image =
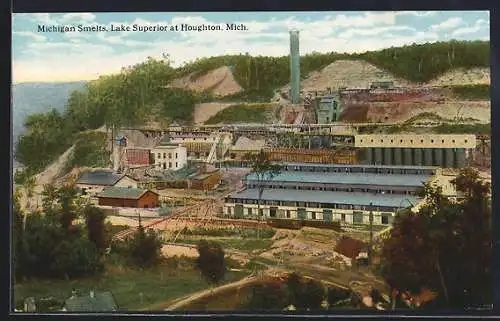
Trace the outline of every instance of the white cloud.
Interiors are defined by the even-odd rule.
[[[61,23],[74,22],[90,22],[94,21],[96,17],[94,14],[90,13],[68,13],[63,15],[60,19],[58,19]]]
[[[35,40],[36,41],[45,41],[46,39],[46,37],[40,34],[34,32],[28,31],[16,31],[12,33],[15,34],[26,37],[29,37]]]
[[[450,18],[441,23],[434,25],[431,26],[430,29],[436,31],[447,30],[455,28],[459,26],[464,23],[463,19],[459,17],[453,17],[451,18]]]
[[[32,43],[23,51],[23,56],[13,60],[13,76],[15,81],[47,81],[88,80],[96,78],[100,75],[118,72],[124,67],[144,61],[148,56],[161,58],[163,53],[169,54],[175,67],[203,56],[207,57],[228,54],[239,54],[247,52],[252,55],[282,56],[289,54],[289,38],[288,29],[295,28],[300,29],[300,44],[301,54],[316,52],[361,52],[408,44],[435,41],[439,38],[435,31],[417,32],[411,27],[395,25],[396,12],[380,12],[349,15],[337,15],[318,20],[304,21],[292,16],[285,19],[272,19],[268,21],[233,21],[237,23],[242,22],[248,27],[249,31],[224,31],[184,32],[178,34],[183,40],[175,40],[157,32],[158,40],[140,40],[140,34],[129,32],[105,33],[64,33],[65,39],[56,42]],[[177,17],[169,21],[149,21],[138,18],[128,25],[168,25],[186,23],[194,25],[214,23],[200,16],[191,15],[183,17]],[[125,52],[118,51],[117,45],[125,45],[129,47]],[[46,21],[54,18],[49,15],[42,15],[37,18]],[[414,31],[403,36],[394,32],[401,30]],[[89,16],[89,24],[97,25],[96,21]],[[30,53],[30,59],[24,58]],[[358,37],[362,35],[373,37]]]
[[[452,32],[452,36],[460,36],[468,34],[472,34],[477,32],[483,29],[485,29],[489,28],[489,22],[483,19],[478,19],[475,23],[474,25],[460,28],[456,29]]]
[[[438,12],[434,11],[395,11],[395,14],[398,16],[411,15],[411,16],[420,17],[428,17],[433,16]]]
[[[341,38],[349,38],[355,36],[373,36],[381,34],[389,34],[390,32],[399,31],[412,31],[416,32],[417,31],[413,28],[406,26],[390,26],[388,27],[381,27],[366,29],[349,29],[339,34],[340,39]]]

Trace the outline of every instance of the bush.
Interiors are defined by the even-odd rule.
[[[329,305],[332,306],[339,302],[350,298],[351,294],[350,291],[339,288],[332,287],[327,289],[327,300]]]
[[[226,271],[226,267],[225,254],[220,244],[214,242],[210,242],[205,240],[201,240],[198,244],[197,248],[199,255],[196,261],[196,266],[200,271],[203,277],[212,283],[217,283],[222,280],[224,276]]]
[[[310,221],[312,220],[304,220],[303,222],[303,226],[318,228],[326,229],[330,229],[338,231],[341,231],[341,227],[340,222],[335,221],[329,222],[318,220]]]
[[[225,237],[238,236],[244,238],[255,238],[258,232],[256,228],[235,227],[223,228],[214,228],[196,227],[191,229],[186,228],[181,231],[181,235],[199,235],[217,237]],[[276,232],[274,228],[265,227],[260,229],[260,238],[272,238]]]
[[[251,290],[251,294],[250,298],[245,307],[250,310],[270,311],[275,310],[280,311],[287,305],[286,298],[284,287],[282,283],[278,281],[272,281],[262,284],[256,284],[252,286]]]
[[[297,230],[301,229],[303,225],[302,221],[298,220],[288,219],[267,219],[267,224],[275,228],[292,229]]]
[[[293,273],[288,276],[286,283],[286,287],[288,300],[289,304],[293,304],[297,310],[316,310],[320,308],[323,301],[325,297],[325,289],[321,283],[317,281],[313,280],[305,280],[297,273]]]
[[[160,251],[161,245],[161,241],[158,235],[154,230],[150,229],[148,231],[144,231],[144,227],[140,226],[136,233],[131,237],[126,238],[124,241],[115,243],[112,250],[116,251],[124,256],[129,264],[138,267],[143,268],[152,266],[156,264],[160,261],[161,255]]]

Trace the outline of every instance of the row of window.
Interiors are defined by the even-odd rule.
[[[159,164],[159,166],[160,166],[164,169],[165,169],[169,168],[167,169],[173,168],[172,163],[173,162],[169,162],[168,165],[168,168],[166,163]],[[175,168],[178,168],[178,164],[176,161],[175,166]]]
[[[161,159],[161,153],[157,153],[157,159]],[[163,159],[166,159],[167,157],[167,153],[163,153]],[[168,153],[168,158],[171,159],[172,159],[172,153]],[[178,153],[175,153],[175,157],[177,160],[178,156]]]
[[[415,140],[411,139],[409,140],[410,144],[413,144]],[[441,139],[441,143],[445,144],[445,140],[443,139]],[[453,139],[451,141],[453,144],[457,142],[455,141],[457,140]],[[390,143],[394,143],[394,139],[390,139]],[[436,142],[435,141],[434,139],[431,139],[430,142],[432,143]],[[402,139],[400,139],[399,143],[403,143],[404,140]],[[384,141],[384,139],[380,139],[380,143],[383,143]],[[422,139],[420,139],[420,143],[424,143],[424,140]],[[374,139],[371,139],[370,142],[373,143],[374,143]],[[466,139],[465,138],[464,143],[466,143],[469,141]],[[363,139],[360,139],[360,143],[364,142],[363,141]],[[439,141],[437,140],[436,140],[437,143]]]
[[[357,192],[364,193],[385,194],[408,195],[415,195],[417,190],[398,190],[374,188],[360,188],[342,187],[338,187],[310,186],[306,186],[302,185],[298,186],[294,183],[279,183],[279,185],[273,184],[264,184],[264,188],[271,189],[281,189],[304,190],[329,191],[334,192]],[[248,188],[258,188],[259,184],[252,183],[247,185]]]
[[[327,167],[317,166],[313,167],[307,166],[284,166],[282,170],[285,171],[317,172],[321,172],[346,173],[362,173],[385,174],[397,174],[420,175],[433,175],[435,170],[427,169],[415,169],[393,168],[384,168],[356,167]]]
[[[363,212],[353,212],[353,224],[363,224]],[[381,213],[381,223],[386,225],[392,223],[392,217],[391,213]],[[318,213],[314,212],[310,212],[311,220],[320,220]],[[272,209],[269,216],[272,218],[276,218],[277,216],[276,209]],[[341,217],[340,222],[346,222],[346,214],[341,212]],[[286,218],[289,219],[291,218],[291,210],[286,210]],[[254,211],[248,207],[246,215],[251,216]],[[263,209],[259,209],[259,216],[264,216]],[[232,215],[232,210],[230,206],[228,209],[228,214]],[[325,212],[323,215],[323,219],[325,219]],[[306,212],[302,211],[302,216]],[[302,219],[306,219],[303,216]],[[333,214],[332,212],[328,214]]]
[[[261,200],[261,205],[276,206],[283,206],[305,208],[305,207],[312,208],[332,209],[355,210],[362,210],[369,211],[371,206],[360,205],[327,203],[307,202],[284,201],[268,200]],[[249,204],[257,205],[258,201],[257,200],[247,199],[227,198],[225,203],[240,204]],[[394,212],[398,209],[397,207],[379,206],[372,206],[371,210],[376,211]]]

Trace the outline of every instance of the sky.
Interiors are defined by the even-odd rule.
[[[315,52],[360,52],[410,44],[452,40],[489,40],[489,11],[410,11],[366,12],[353,12],[280,12],[170,13],[50,13],[13,14],[12,29],[13,82],[57,82],[95,79],[102,75],[119,72],[121,68],[142,62],[149,57],[160,58],[166,53],[176,67],[198,58],[231,54],[243,54],[271,56],[289,55],[289,30],[296,29],[300,31],[300,55]],[[244,24],[248,30],[236,31],[170,31],[169,26],[185,24],[194,26],[207,25],[221,25],[225,29],[226,23]],[[100,26],[108,30],[99,32],[46,32],[39,32],[39,26]],[[134,26],[168,26],[166,31],[140,32],[131,30]],[[130,31],[110,31],[111,25],[131,27]]]

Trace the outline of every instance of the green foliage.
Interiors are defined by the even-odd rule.
[[[233,123],[266,123],[268,120],[268,115],[273,105],[268,104],[254,105],[241,104],[237,104],[229,107],[219,112],[207,120],[205,124]]]
[[[453,40],[448,42],[441,42],[422,44],[416,44],[400,47],[396,47],[351,56],[360,58],[390,72],[396,76],[404,78],[411,81],[420,82],[425,82],[437,77],[452,69],[459,68],[490,67],[490,51],[489,42],[485,41],[459,41]]]
[[[288,303],[294,305],[297,310],[316,310],[320,308],[325,296],[325,289],[320,282],[313,280],[304,280],[299,274],[294,272],[287,277],[286,284],[286,288]]]
[[[152,229],[145,230],[143,226],[141,225],[133,236],[127,238],[119,243],[113,244],[114,250],[123,256],[129,265],[140,268],[145,268],[153,266],[159,263],[161,258],[161,241],[159,235]]]
[[[349,299],[351,295],[351,293],[347,290],[346,290],[339,288],[331,287],[327,289],[327,299],[329,306],[333,306],[339,302],[339,301],[343,301]]]
[[[84,210],[84,214],[87,230],[87,235],[89,240],[95,245],[98,250],[104,250],[107,246],[106,242],[105,227],[104,220],[105,222],[105,215],[103,211],[99,208],[92,206],[87,206]]]
[[[88,133],[80,134],[78,140],[76,141],[75,148],[72,154],[65,165],[65,170],[68,171],[77,166],[82,167],[106,167],[109,165],[110,153],[107,149],[107,137],[106,133],[96,132],[92,132]]]
[[[15,158],[25,166],[30,168],[29,171],[35,172],[39,171],[52,162],[67,149],[71,146],[73,137],[72,129],[63,116],[54,109],[46,113],[29,115],[25,122],[26,133],[19,137],[15,151]]]
[[[226,263],[224,258],[225,254],[220,244],[215,242],[211,242],[204,240],[200,240],[197,247],[198,252],[199,256],[196,261],[196,267],[198,268],[205,279],[212,283],[217,283],[221,281],[224,277],[226,270]]]
[[[451,86],[452,91],[458,98],[472,100],[490,100],[491,96],[490,89],[490,84],[473,84],[471,85],[459,85]]]
[[[32,169],[34,168],[26,167],[24,168],[16,171],[14,175],[14,183],[18,185],[30,185],[30,180],[34,180],[33,176],[37,173]]]
[[[437,126],[433,128],[433,131],[438,134],[453,134],[457,133],[464,134],[483,134],[487,135],[491,134],[491,124],[490,123],[486,124],[469,124],[471,125],[463,124],[442,124]]]
[[[426,203],[417,214],[410,212],[396,217],[391,235],[384,243],[382,255],[383,259],[382,274],[390,286],[402,292],[418,293],[424,287],[438,292],[443,303],[448,307],[463,308],[491,304],[492,300],[491,277],[491,250],[491,209],[490,186],[479,179],[478,173],[471,169],[463,169],[453,182],[463,197],[460,202],[452,202],[442,195],[441,189],[430,185],[425,186]]]
[[[245,304],[244,308],[248,310],[267,311],[281,311],[286,305],[286,295],[285,290],[283,284],[279,281],[271,281],[269,282],[256,284],[252,286],[251,293],[249,301]]]
[[[230,228],[216,228],[194,227],[196,228],[189,229],[185,228],[181,233],[183,235],[198,235],[220,237],[225,237],[238,236],[244,238],[252,238],[256,237],[257,233],[257,229],[253,228],[238,227]],[[263,228],[259,231],[262,238],[272,238],[276,232],[276,230],[272,228]]]

